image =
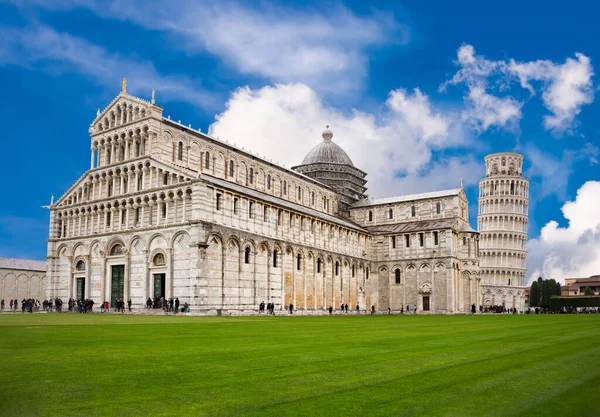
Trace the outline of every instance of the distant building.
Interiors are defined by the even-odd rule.
[[[21,300],[25,298],[44,299],[46,280],[46,261],[9,258],[0,258],[0,299],[5,300],[5,303],[12,299],[16,299]],[[6,304],[5,309],[9,308]]]
[[[595,275],[588,278],[565,278],[565,285],[561,286],[561,296],[579,296],[584,295],[586,287],[589,287],[594,293],[594,295],[600,295],[600,275]]]

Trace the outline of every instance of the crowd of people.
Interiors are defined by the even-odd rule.
[[[174,298],[176,299],[171,298],[167,299],[163,297],[155,297],[154,301],[150,296],[146,301],[146,309],[157,309],[161,308],[165,313],[172,312],[176,314],[179,312],[189,312],[189,306],[187,302],[184,303],[182,307],[180,307],[180,301],[178,297]]]
[[[27,312],[31,313],[40,311],[51,312],[62,312],[63,301],[59,298],[41,301],[37,299],[22,299],[20,303],[18,299],[10,299],[8,305],[4,300],[0,300],[0,311],[4,311],[7,306],[10,311],[16,311],[20,309],[23,313]],[[149,296],[146,302],[146,309],[161,309],[166,313],[190,312],[189,306],[187,302],[181,306],[178,298],[171,298],[157,297],[153,300]],[[551,313],[568,314],[583,314],[600,313],[600,307],[564,307],[558,311],[553,311],[547,308],[536,307],[525,310],[525,314],[547,314]],[[518,310],[514,307],[506,308],[500,305],[486,306],[471,304],[471,313],[518,314]],[[94,301],[90,299],[80,300],[70,298],[67,303],[68,311],[83,313],[92,312]],[[118,297],[113,306],[114,312],[125,313],[126,308],[131,313],[132,302],[131,298],[126,301]],[[275,315],[275,303],[261,301],[258,307],[259,314]],[[404,314],[417,313],[417,305],[408,306],[401,306],[399,313]],[[106,301],[100,305],[100,312],[110,312],[110,303]],[[341,304],[339,311],[345,314],[351,313],[348,304]],[[292,303],[286,309],[291,316],[294,312],[294,307]],[[334,314],[334,308],[330,305],[327,310],[330,316]],[[370,308],[371,316],[376,314],[375,305]],[[358,303],[355,308],[356,314],[362,314]],[[392,310],[388,307],[388,314],[393,314]]]
[[[547,308],[536,307],[534,308],[529,308],[526,310],[526,314],[596,314],[600,313],[600,307],[563,307],[557,311],[553,311]]]

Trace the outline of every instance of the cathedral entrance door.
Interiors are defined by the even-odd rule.
[[[428,296],[423,296],[423,311],[429,311],[430,309],[430,297]]]
[[[124,297],[124,265],[116,265],[112,266],[111,287],[111,307],[116,306],[116,298],[123,299]]]
[[[165,292],[166,282],[166,278],[164,273],[162,274],[154,274],[154,298],[166,298]]]
[[[85,296],[85,278],[77,278],[76,281],[76,299],[79,300],[83,300]]]

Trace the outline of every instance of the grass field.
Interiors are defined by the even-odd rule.
[[[9,416],[164,416],[329,416],[600,416],[600,315],[486,316],[268,317],[220,318],[62,314],[0,314],[0,413]]]

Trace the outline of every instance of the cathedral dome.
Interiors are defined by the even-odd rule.
[[[331,131],[327,125],[327,129],[322,133],[323,141],[310,150],[303,160],[301,165],[306,165],[322,163],[349,165],[354,166],[352,161],[343,149],[332,141],[333,133]]]

